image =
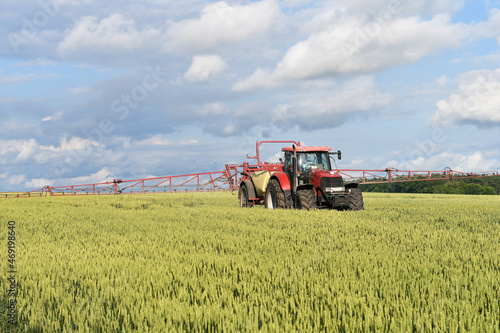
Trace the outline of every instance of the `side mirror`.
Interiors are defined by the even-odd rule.
[[[341,160],[341,154],[342,154],[340,150],[337,150],[337,152],[331,152],[329,153],[330,157],[332,155],[337,155],[338,159]]]

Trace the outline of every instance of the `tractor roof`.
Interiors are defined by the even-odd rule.
[[[306,152],[331,151],[331,148],[328,146],[296,146],[296,151],[299,152]],[[281,150],[284,151],[284,152],[287,151],[293,152],[293,147],[285,147]]]

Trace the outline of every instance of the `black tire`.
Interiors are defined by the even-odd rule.
[[[356,188],[352,188],[350,189],[349,190],[349,210],[353,210],[356,211],[360,210],[364,210],[364,205],[362,193],[360,189]]]
[[[269,181],[267,186],[264,198],[265,204],[266,209],[282,209],[286,208],[285,200],[285,196],[283,191],[279,183],[275,178]]]
[[[239,195],[238,195],[240,199],[240,207],[246,207],[250,208],[253,207],[254,203],[254,202],[249,200],[249,194],[246,185],[241,185],[239,191]]]
[[[312,189],[304,189],[302,190],[298,190],[297,193],[296,200],[297,198],[296,207],[298,209],[309,210],[313,210],[317,208],[317,205],[315,191]]]

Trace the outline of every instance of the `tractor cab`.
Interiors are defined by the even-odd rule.
[[[330,154],[330,147],[303,147],[299,146],[296,147],[297,165],[297,169],[298,185],[311,184],[311,175],[316,171],[331,171]],[[285,147],[283,150],[285,154],[283,171],[287,173],[291,179],[293,175],[294,155],[292,147]]]

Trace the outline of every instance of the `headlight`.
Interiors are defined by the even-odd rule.
[[[326,187],[325,190],[327,192],[333,193],[334,192],[345,192],[345,187]]]

